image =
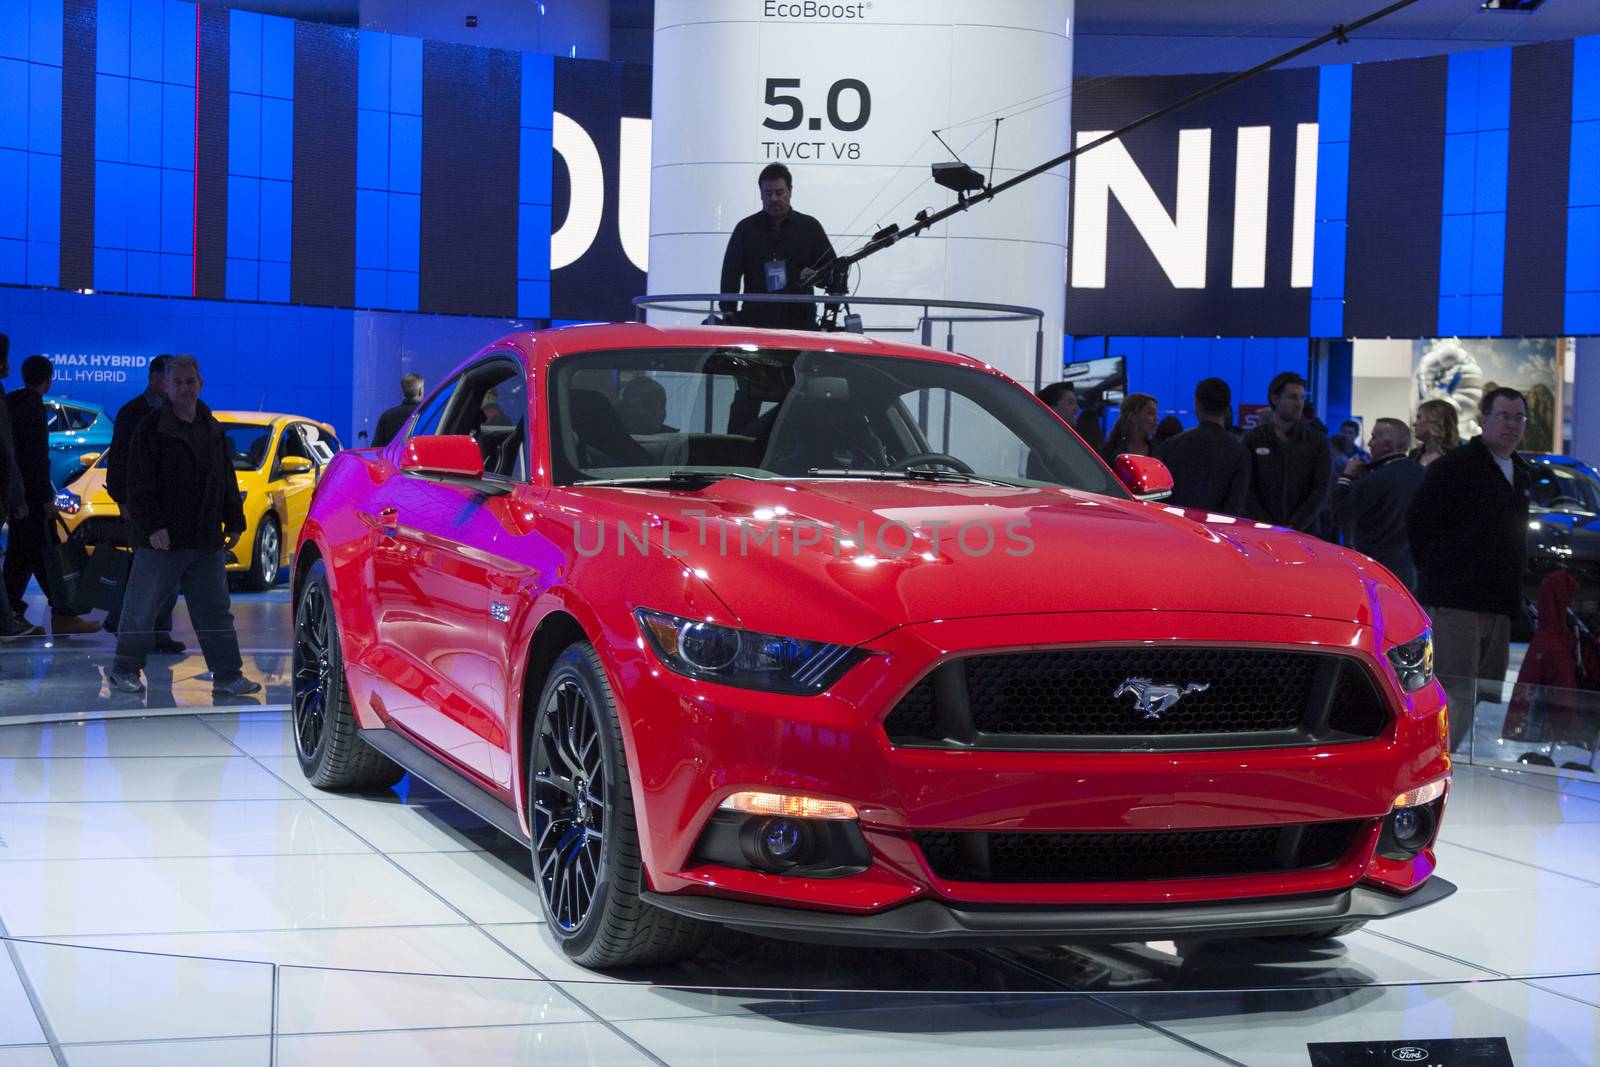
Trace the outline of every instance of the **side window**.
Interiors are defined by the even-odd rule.
[[[426,404],[416,419],[409,436],[419,436],[435,434],[442,432],[439,427],[460,383],[456,381],[446,385],[431,399]]]
[[[291,424],[283,429],[280,439],[278,454],[278,463],[288,457],[298,457],[317,462],[306,446],[301,431],[304,424]]]
[[[69,407],[65,407],[72,430],[80,432],[89,429],[96,419],[96,413],[90,409]]]
[[[338,440],[314,424],[300,423],[298,428],[303,437],[306,450],[312,460],[319,468],[326,466],[340,449]]]
[[[47,426],[47,432],[52,433],[66,432],[71,428],[64,407],[57,403],[47,402],[45,406]]]
[[[470,435],[477,441],[483,456],[485,475],[525,481],[528,468],[526,423],[528,406],[526,377],[519,364],[503,359],[492,359],[467,371],[462,378],[457,402],[451,406],[440,433]]]

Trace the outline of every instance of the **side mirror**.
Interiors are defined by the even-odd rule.
[[[98,460],[101,454],[99,451],[80,454],[79,461],[83,468],[88,468],[93,466]]]
[[[469,435],[423,435],[408,438],[402,450],[399,464],[401,471],[476,479],[483,476],[483,458],[478,443]]]
[[[300,456],[289,456],[281,458],[280,469],[284,475],[295,475],[311,473],[314,468],[314,464],[308,458]]]
[[[1140,501],[1152,501],[1164,499],[1172,494],[1173,480],[1169,470],[1160,460],[1150,457],[1124,453],[1115,458],[1114,471],[1119,480]]]

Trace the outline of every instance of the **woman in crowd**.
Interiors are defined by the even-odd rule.
[[[1152,438],[1157,426],[1158,418],[1157,399],[1152,395],[1140,393],[1127,393],[1121,404],[1118,417],[1107,437],[1102,453],[1108,463],[1112,463],[1117,455],[1127,453],[1148,456],[1155,454]]]
[[[1460,444],[1457,409],[1452,402],[1440,398],[1423,402],[1418,408],[1412,427],[1416,447],[1409,453],[1410,458],[1417,461],[1425,467]]]

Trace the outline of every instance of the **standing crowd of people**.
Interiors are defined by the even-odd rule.
[[[173,610],[182,593],[217,695],[241,696],[260,691],[260,683],[246,678],[230,601],[226,570],[230,551],[246,528],[230,443],[208,407],[199,399],[204,382],[195,356],[162,354],[150,361],[145,389],[118,410],[106,461],[106,488],[121,510],[132,558],[120,601],[109,611],[103,627],[117,634],[116,658],[105,679],[113,692],[138,693],[145,689],[141,674],[150,655],[182,653],[186,647],[171,636]],[[103,626],[70,611],[59,574],[49,564],[57,542],[56,488],[50,479],[48,427],[44,402],[55,374],[50,359],[34,354],[21,363],[21,387],[7,392],[0,408],[0,519],[9,530],[0,598],[0,640],[42,635],[46,627],[28,620],[24,597],[30,581],[37,581],[49,606],[51,634],[93,634]],[[9,375],[9,338],[0,333],[0,383]],[[120,545],[100,544],[97,551],[118,551]]]
[[[1365,450],[1359,440],[1360,424],[1347,420],[1332,437],[1306,411],[1307,384],[1299,374],[1284,371],[1271,380],[1261,422],[1245,432],[1232,425],[1230,387],[1222,379],[1206,378],[1196,385],[1193,405],[1199,425],[1161,439],[1156,397],[1129,392],[1099,451],[1109,464],[1121,453],[1161,458],[1173,476],[1170,504],[1205,512],[1244,517],[1341,542],[1381,563],[1416,595],[1433,621],[1435,670],[1444,679],[1451,705],[1466,712],[1451,716],[1452,747],[1462,740],[1476,702],[1475,680],[1499,683],[1508,667],[1511,621],[1521,613],[1532,468],[1517,452],[1527,431],[1528,404],[1514,388],[1490,389],[1480,403],[1481,435],[1462,443],[1456,406],[1445,399],[1422,402],[1411,424],[1392,418],[1375,419]],[[1093,445],[1096,426],[1085,426],[1072,385],[1063,381],[1040,390],[1040,397]]]

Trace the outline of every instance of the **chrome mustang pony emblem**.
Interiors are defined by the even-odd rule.
[[[1209,683],[1191,683],[1181,686],[1174,684],[1159,684],[1143,677],[1127,677],[1113,694],[1114,700],[1130,693],[1135,696],[1137,708],[1143,712],[1143,718],[1147,720],[1157,719],[1185,696],[1209,690]]]

